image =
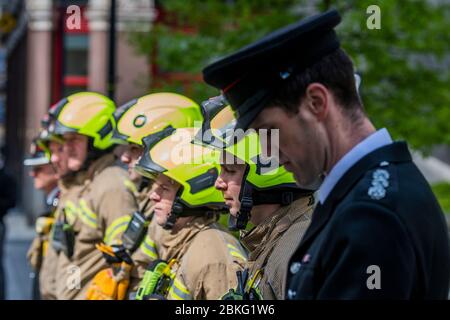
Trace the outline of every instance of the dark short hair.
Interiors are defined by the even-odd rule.
[[[315,82],[320,83],[330,90],[338,103],[350,117],[356,117],[362,114],[363,106],[356,88],[354,74],[353,64],[349,56],[340,48],[330,54],[325,56],[302,72],[293,76],[285,85],[279,88],[271,99],[267,102],[267,106],[279,106],[292,113],[297,113],[300,104],[306,92],[308,85]]]

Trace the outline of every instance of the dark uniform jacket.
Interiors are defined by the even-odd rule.
[[[319,204],[314,211],[311,224],[295,253],[290,260],[286,296],[290,299],[446,299],[449,291],[450,261],[448,231],[442,211],[428,184],[412,160],[405,142],[396,142],[375,150],[364,157],[351,167],[337,183],[323,204]]]

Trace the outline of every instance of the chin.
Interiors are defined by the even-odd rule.
[[[235,208],[233,207],[229,209],[229,214],[235,217],[237,217],[237,214],[239,210],[239,208]]]
[[[68,164],[69,169],[72,171],[77,171],[81,169],[82,165],[82,164],[77,161],[78,162],[73,162]]]
[[[134,172],[129,172],[129,178],[132,182],[136,184],[140,183],[141,179],[142,181],[142,176],[141,176],[137,174],[133,171]]]
[[[156,218],[156,222],[158,225],[162,227],[163,226],[164,226],[167,220],[167,219],[156,217],[154,218]]]
[[[157,222],[163,224],[166,222],[167,218],[168,215],[160,211],[162,210],[160,209],[156,210],[154,210],[154,215],[156,219]]]

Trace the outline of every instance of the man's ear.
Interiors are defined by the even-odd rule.
[[[319,83],[311,83],[306,89],[305,98],[306,106],[313,115],[319,120],[323,120],[327,115],[329,110],[330,96],[330,91],[323,85]]]

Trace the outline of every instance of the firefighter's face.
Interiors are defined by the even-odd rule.
[[[134,169],[134,167],[138,160],[139,160],[143,153],[143,148],[140,146],[136,144],[131,144],[124,146],[126,148],[124,148],[120,158],[122,162],[128,166],[128,172],[130,180],[136,183],[140,181],[141,177]]]
[[[68,163],[68,155],[62,144],[57,142],[51,141],[49,143],[49,147],[51,155],[51,162],[55,168],[56,171],[58,175],[58,177],[62,177],[63,176],[69,172]]]
[[[176,182],[162,174],[159,174],[157,178],[153,184],[151,189],[149,193],[149,197],[154,203],[154,213],[157,223],[162,226],[165,224],[171,212],[174,201],[178,191],[181,185]]]
[[[225,200],[225,204],[229,207],[229,211],[232,215],[236,216],[240,209],[240,204],[239,197],[244,175],[246,168],[246,164],[222,164],[220,174],[215,183],[215,187],[222,192]]]
[[[34,187],[38,190],[50,191],[55,188],[57,184],[58,176],[54,168],[51,164],[44,164],[46,165],[41,165],[33,167],[30,172],[30,176],[34,178]]]
[[[276,105],[266,107],[260,112],[250,127],[256,130],[268,129],[270,134],[272,129],[279,129],[279,140],[272,145],[271,139],[267,139],[268,146],[261,146],[267,150],[279,149],[280,165],[284,165],[285,169],[293,173],[299,186],[305,189],[316,190],[320,185],[324,177],[324,172],[328,172],[333,165],[334,156],[333,155],[340,145],[332,142],[340,138],[338,133],[347,125],[340,120],[343,118],[341,108],[337,106],[332,94],[326,87],[319,83],[313,83],[307,86],[305,95],[295,112],[288,112],[283,107]]]
[[[68,159],[68,168],[73,171],[76,171],[81,169],[83,165],[87,158],[88,148],[88,137],[86,136],[75,133],[66,133],[63,135],[64,141],[64,145],[63,150],[67,153]]]

